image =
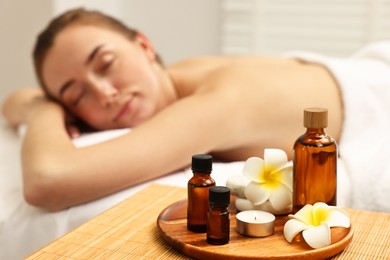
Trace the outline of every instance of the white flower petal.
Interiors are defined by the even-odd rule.
[[[307,229],[311,227],[310,226],[306,225],[302,222],[298,220],[295,219],[291,219],[287,221],[284,226],[284,235],[286,240],[290,243],[296,235],[302,231]]]
[[[317,203],[313,204],[313,210],[315,210],[319,208],[329,208],[329,207],[326,203],[322,202],[315,202]]]
[[[264,163],[263,159],[256,157],[251,157],[246,160],[243,171],[244,176],[245,176],[250,179],[250,180],[255,182],[260,183],[262,179],[263,179],[262,174],[264,170]]]
[[[279,174],[280,176],[279,181],[285,185],[292,191],[293,180],[292,167],[292,163],[287,163],[287,164],[274,173],[272,174]]]
[[[269,200],[273,208],[278,211],[281,210],[282,210],[288,207],[292,204],[292,193],[290,189],[286,186],[282,184],[281,184],[279,189],[273,191],[271,195],[270,196]]]
[[[241,211],[252,210],[254,209],[254,206],[249,200],[242,198],[237,197],[235,203],[235,207],[236,205],[237,210]]]
[[[280,168],[286,164],[288,162],[287,155],[283,150],[279,149],[265,149],[264,152],[264,159],[265,167],[266,171],[270,169],[276,169]]]
[[[313,221],[312,210],[313,206],[309,204],[306,204],[305,206],[301,208],[298,212],[293,215],[289,215],[289,218],[298,220],[303,222],[308,225],[312,225]]]
[[[325,223],[324,222],[321,226],[312,227],[303,231],[302,235],[308,245],[313,248],[319,248],[324,247],[330,245],[331,241],[331,232],[329,226]]]
[[[329,210],[331,211],[329,216],[326,222],[329,226],[330,227],[342,227],[349,228],[350,226],[350,219],[347,212],[341,208],[333,207]]]
[[[255,205],[258,205],[263,203],[267,200],[268,200],[272,192],[263,185],[255,182],[250,182],[245,189],[245,195],[247,199]]]

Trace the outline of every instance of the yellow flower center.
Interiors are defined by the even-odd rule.
[[[271,172],[273,171],[268,170],[264,172],[263,177],[263,181],[265,181],[264,185],[268,188],[271,189],[278,189],[280,186],[280,178],[281,178],[280,174],[276,172],[274,173]]]
[[[311,224],[314,226],[318,226],[322,224],[322,223],[328,219],[330,212],[330,210],[326,208],[318,208],[315,210],[313,210],[313,212]]]

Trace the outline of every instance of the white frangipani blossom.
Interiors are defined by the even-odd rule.
[[[271,207],[277,211],[282,211],[291,206],[292,202],[292,164],[288,162],[287,155],[283,150],[277,149],[265,149],[264,154],[264,159],[253,157],[249,158],[245,163],[243,171],[244,175],[252,181],[245,187],[245,197],[254,205],[260,205],[268,201],[271,205]]]
[[[306,205],[294,215],[289,215],[289,219],[284,226],[284,235],[287,241],[291,243],[294,237],[301,232],[304,239],[309,246],[313,248],[321,248],[330,245],[331,241],[331,227],[341,227],[350,228],[350,220],[346,211],[339,207],[329,206],[322,202],[318,202],[313,205],[308,204]]]

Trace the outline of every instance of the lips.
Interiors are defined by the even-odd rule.
[[[121,109],[120,109],[118,113],[113,120],[115,122],[119,120],[131,111],[131,107],[132,99],[130,99],[126,102],[125,102]]]

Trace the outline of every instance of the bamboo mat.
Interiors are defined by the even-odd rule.
[[[37,251],[25,259],[190,259],[167,245],[160,236],[156,224],[157,217],[162,210],[173,203],[186,197],[186,189],[182,188],[158,185],[150,186],[89,221],[55,241]],[[354,235],[352,243],[340,254],[333,259],[390,259],[390,214],[364,211],[348,209],[354,229]]]

